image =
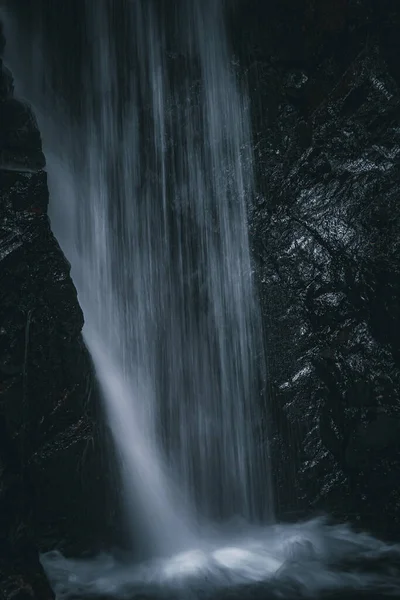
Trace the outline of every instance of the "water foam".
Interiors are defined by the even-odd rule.
[[[70,600],[80,594],[84,597],[108,597],[123,600],[130,600],[142,593],[148,598],[170,597],[175,598],[214,598],[223,593],[237,594],[237,598],[253,597],[258,592],[260,598],[308,598],[333,593],[369,594],[375,598],[400,595],[400,545],[387,544],[365,533],[356,533],[346,525],[330,525],[326,519],[321,518],[294,525],[277,525],[261,529],[249,528],[247,535],[222,537],[216,532],[214,539],[200,541],[197,548],[165,558],[137,565],[122,564],[110,555],[103,555],[90,560],[65,559],[60,553],[54,552],[43,556],[43,562],[60,600]]]

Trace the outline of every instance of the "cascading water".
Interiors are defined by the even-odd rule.
[[[107,0],[85,2],[87,50],[84,60],[85,94],[77,124],[68,106],[59,114],[60,90],[51,88],[26,90],[41,113],[52,97],[51,122],[43,116],[40,123],[49,167],[53,228],[71,262],[86,322],[84,334],[95,363],[117,449],[120,453],[126,503],[133,537],[137,536],[138,521],[144,522],[154,553],[190,545],[195,511],[185,508],[194,502],[203,518],[214,519],[270,517],[267,462],[256,439],[257,404],[262,382],[262,334],[252,281],[247,225],[246,204],[252,195],[252,149],[248,107],[232,68],[220,1],[189,0],[178,3],[175,18],[162,19],[156,2],[141,0],[124,2],[124,30],[117,19],[114,3]],[[43,49],[33,71],[45,81],[49,79],[49,60]],[[177,70],[178,59],[171,57],[171,46],[185,55],[184,70]],[[60,205],[69,207],[59,218]],[[58,142],[62,128],[62,149]]]
[[[222,588],[267,581],[261,597],[295,598],[338,590],[372,590],[372,599],[400,591],[397,563],[400,548],[319,520],[298,525],[250,526],[261,517],[264,523],[272,518],[267,453],[257,438],[257,401],[263,385],[263,357],[261,327],[252,282],[246,207],[252,196],[252,150],[248,103],[233,70],[224,25],[222,0],[120,0],[84,0],[71,22],[80,24],[78,70],[74,71],[68,63],[70,48],[63,44],[52,54],[45,22],[46,10],[37,17],[31,47],[22,54],[23,39],[16,20],[8,19],[8,57],[17,79],[17,90],[33,103],[38,116],[48,162],[52,225],[70,261],[86,322],[84,331],[103,391],[105,407],[120,458],[128,525],[133,540],[144,549],[140,558],[165,556],[141,565],[121,565],[112,556],[100,556],[92,561],[73,561],[53,551],[42,558],[59,599],[101,596],[131,599],[144,591],[146,597],[172,593],[174,598],[210,598]],[[248,524],[213,531],[207,524],[227,521],[238,515]]]

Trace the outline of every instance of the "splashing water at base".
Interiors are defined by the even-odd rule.
[[[358,594],[377,600],[385,596],[400,597],[400,545],[389,545],[366,534],[355,533],[346,525],[330,525],[323,518],[295,525],[278,525],[259,530],[249,530],[246,535],[214,538],[199,544],[198,548],[163,559],[140,565],[122,564],[110,555],[102,555],[92,560],[82,561],[67,559],[56,552],[44,555],[43,562],[60,600],[95,597],[131,600],[138,598],[231,598],[288,599],[318,597],[336,593],[351,594],[348,598],[356,599]]]

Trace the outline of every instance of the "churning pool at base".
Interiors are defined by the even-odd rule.
[[[104,554],[89,560],[69,559],[55,551],[42,555],[42,561],[59,600],[77,600],[92,598],[130,600],[147,598],[206,599],[226,597],[230,590],[243,600],[247,597],[268,598],[308,598],[336,592],[371,593],[376,600],[385,596],[400,598],[400,545],[388,544],[364,533],[355,533],[346,525],[330,525],[326,519],[316,519],[303,523],[270,526],[261,530],[249,529],[246,535],[224,537],[219,542],[201,540],[197,547],[167,558],[162,558],[138,565],[124,564],[111,555]],[[264,595],[250,595],[249,590],[261,586]]]

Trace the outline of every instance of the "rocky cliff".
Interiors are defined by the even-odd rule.
[[[400,286],[400,215],[399,204],[400,102],[398,52],[400,33],[400,6],[394,2],[367,2],[330,0],[287,2],[253,3],[260,10],[256,21],[243,4],[242,24],[250,20],[242,61],[248,64],[247,74],[252,98],[256,158],[257,194],[251,218],[251,234],[265,325],[269,375],[267,409],[272,420],[272,451],[274,458],[278,512],[324,510],[384,534],[399,535],[400,377]]]

